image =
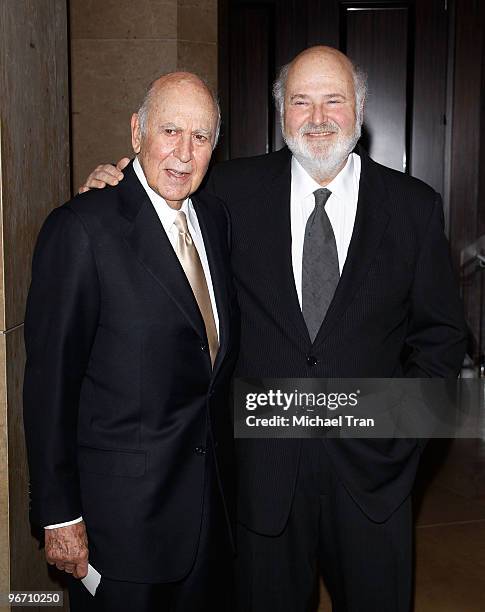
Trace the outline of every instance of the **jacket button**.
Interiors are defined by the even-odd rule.
[[[202,446],[198,446],[194,449],[196,454],[201,456],[206,454],[206,448]]]
[[[307,365],[311,367],[317,365],[318,361],[318,360],[315,356],[311,355],[310,355],[306,357]]]
[[[203,352],[206,352],[208,350],[208,346],[204,343],[201,343],[200,347]]]

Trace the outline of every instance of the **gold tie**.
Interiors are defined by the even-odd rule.
[[[213,366],[219,347],[218,338],[214,316],[206,279],[198,253],[188,229],[186,216],[183,211],[178,211],[174,223],[179,233],[175,249],[180,262],[191,287],[202,316],[205,326],[209,347],[211,362]]]

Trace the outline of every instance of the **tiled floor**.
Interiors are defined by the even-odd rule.
[[[485,612],[485,442],[478,440],[456,440],[452,442],[435,440],[429,445],[423,460],[416,488],[416,555],[415,612]],[[331,606],[326,591],[322,590],[319,612],[330,612]]]

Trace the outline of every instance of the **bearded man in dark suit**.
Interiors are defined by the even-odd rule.
[[[296,378],[330,378],[457,377],[465,353],[465,324],[444,234],[442,204],[439,194],[423,182],[375,163],[357,144],[360,136],[366,91],[365,76],[338,50],[323,46],[307,49],[281,70],[274,92],[287,148],[269,155],[226,162],[214,167],[204,190],[223,199],[229,208],[232,227],[232,264],[242,316],[240,353],[235,375],[241,377]],[[412,439],[237,440],[238,484],[238,599],[241,612],[302,612],[310,609],[319,573],[324,577],[336,612],[408,612],[412,600],[412,536],[411,491],[423,443]],[[119,168],[104,166],[89,177],[84,189],[119,179]]]
[[[74,576],[70,583],[70,610],[86,612],[183,612],[229,610],[232,559],[231,530],[233,473],[233,442],[228,395],[238,344],[239,316],[229,268],[229,220],[224,205],[216,197],[194,195],[205,173],[218,135],[219,117],[217,102],[204,83],[191,73],[172,73],[155,80],[131,123],[135,160],[126,168],[124,181],[114,188],[87,193],[54,210],[43,226],[36,247],[25,324],[27,359],[24,388],[24,415],[31,484],[31,521],[45,529],[46,560]],[[102,576],[94,598],[79,581],[88,572],[88,561]]]

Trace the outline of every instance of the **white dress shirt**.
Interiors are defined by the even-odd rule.
[[[188,228],[199,255],[207,283],[217,331],[219,338],[219,319],[218,314],[208,260],[202,235],[195,210],[190,198],[184,200],[180,210],[186,213]],[[178,210],[171,208],[162,197],[153,190],[148,184],[142,168],[137,157],[133,164],[133,168],[138,178],[150,199],[156,211],[165,232],[174,250],[178,236],[178,231],[174,224]],[[74,524],[82,521],[82,516],[73,520],[62,523],[45,526],[45,529],[54,529]]]
[[[338,255],[340,275],[342,273],[353,231],[357,208],[361,167],[361,160],[359,155],[352,153],[348,158],[345,166],[338,174],[326,187],[332,192],[326,203],[325,208],[334,232]],[[302,269],[303,247],[306,224],[315,206],[315,198],[313,194],[316,190],[322,188],[307,172],[296,159],[292,156],[291,167],[291,194],[290,205],[292,248],[292,261],[295,284],[300,305],[302,304]]]

